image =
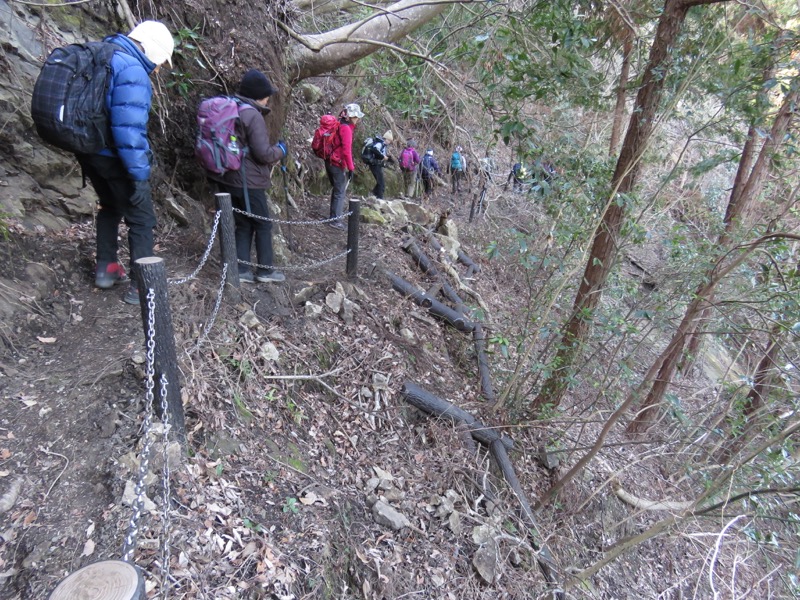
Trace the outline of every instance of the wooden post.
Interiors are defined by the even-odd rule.
[[[155,348],[154,353],[154,411],[163,418],[161,388],[161,375],[167,378],[166,403],[169,421],[181,442],[185,442],[185,424],[175,346],[175,339],[167,290],[168,283],[163,259],[158,257],[145,257],[135,261],[138,274],[138,287],[145,337],[149,342],[150,309],[147,298],[149,288],[154,291],[153,319]]]
[[[216,193],[215,197],[217,210],[220,211],[220,223],[219,227],[221,252],[223,264],[227,266],[225,294],[230,301],[237,302],[241,299],[238,263],[235,241],[235,225],[233,216],[231,196],[227,193]]]
[[[62,580],[51,594],[48,600],[74,600],[78,598],[94,598],[106,600],[146,600],[144,579],[140,571],[135,565],[119,560],[106,560],[87,565]]]
[[[353,279],[357,278],[358,260],[359,233],[360,219],[360,200],[352,197],[349,201],[349,210],[351,213],[348,219],[348,234],[347,247],[349,251],[346,261],[346,273],[347,277]]]

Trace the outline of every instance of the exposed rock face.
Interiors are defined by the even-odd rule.
[[[93,15],[77,5],[67,10],[38,11],[21,4],[0,0],[0,39],[4,47],[5,68],[0,70],[0,140],[0,212],[19,221],[26,228],[62,229],[72,221],[91,215],[97,198],[91,187],[83,188],[80,170],[74,157],[43,144],[36,134],[29,112],[30,94],[44,58],[56,46],[102,36],[101,27],[87,15]],[[93,6],[92,11],[103,10]]]

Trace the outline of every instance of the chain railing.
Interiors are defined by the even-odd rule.
[[[154,289],[149,289],[147,294],[148,310],[148,333],[146,343],[146,364],[145,373],[146,381],[145,410],[143,424],[143,442],[134,494],[133,508],[122,550],[122,561],[131,562],[138,538],[146,488],[145,480],[148,472],[150,455],[153,438],[151,434],[153,417],[154,386],[155,340],[155,293]]]
[[[284,265],[280,266],[280,270],[294,271],[305,270],[309,270],[338,260],[347,256],[351,251],[348,249],[340,253],[327,259],[324,259],[313,263],[309,263],[301,265]],[[276,268],[275,266],[263,265],[239,259],[237,263],[264,270],[268,270]]]
[[[340,221],[352,215],[352,212],[343,213],[342,215],[319,220],[284,220],[258,215],[233,207],[233,212],[255,219],[282,225],[312,226],[315,225],[325,225],[333,222]]]
[[[169,450],[170,412],[167,401],[167,388],[168,382],[166,376],[162,374],[161,379],[161,404],[163,431],[163,443],[162,492],[162,502],[163,506],[162,521],[161,566],[162,578],[161,597],[166,600],[170,584],[170,547],[172,530],[170,513],[171,499],[169,460]]]
[[[201,334],[196,342],[191,349],[187,350],[187,354],[191,354],[195,352],[205,340],[209,334],[219,312],[224,294],[225,287],[227,276],[228,265],[224,264],[220,282],[214,307],[210,316]]]
[[[214,243],[219,225],[221,213],[218,210],[215,215],[215,219],[213,225],[211,235],[199,264],[195,270],[188,276],[181,278],[175,278],[168,281],[169,285],[179,285],[185,283],[190,280],[195,278],[207,261]]]

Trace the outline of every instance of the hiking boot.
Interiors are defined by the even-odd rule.
[[[110,263],[98,263],[96,268],[95,279],[95,286],[102,289],[108,289],[119,283],[125,283],[130,281],[122,265],[118,262]]]
[[[255,279],[251,271],[239,272],[239,278],[240,282],[245,283],[255,283]]]
[[[346,229],[346,227],[344,223],[340,220],[336,221],[329,222],[329,226],[336,229],[342,230]]]
[[[139,305],[140,301],[138,289],[137,285],[132,281],[131,284],[123,297],[123,301],[128,304],[133,305]]]
[[[256,281],[264,283],[277,282],[281,282],[285,281],[285,275],[278,271],[274,271],[259,273],[256,277]]]

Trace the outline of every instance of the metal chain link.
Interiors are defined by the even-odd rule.
[[[340,259],[349,254],[352,250],[348,249],[343,252],[330,258],[313,263],[302,265],[292,265],[280,266],[278,270],[287,270],[287,271],[312,269],[317,267]],[[275,269],[275,266],[263,265],[246,261],[239,259],[237,262],[241,264],[264,270],[268,270]]]
[[[144,505],[145,485],[145,480],[148,470],[152,439],[151,433],[153,416],[154,384],[155,314],[154,290],[150,287],[147,294],[148,318],[148,326],[146,344],[146,380],[145,413],[142,426],[144,433],[144,438],[136,484],[134,490],[135,498],[132,506],[133,510],[124,541],[122,552],[122,561],[131,562],[139,534],[139,523]]]
[[[220,221],[221,211],[217,211],[215,217],[209,241],[198,266],[191,274],[185,277],[169,279],[168,282],[171,285],[179,285],[185,283],[190,280],[195,278],[207,261],[214,243]]]
[[[221,281],[218,290],[216,301],[211,315],[208,320],[204,329],[197,341],[191,349],[187,350],[187,354],[192,354],[197,350],[208,335],[214,323],[219,311],[223,297],[226,281],[228,266],[227,262],[223,266]]]
[[[161,597],[166,600],[170,582],[170,547],[172,530],[171,525],[170,510],[171,496],[169,462],[169,434],[171,426],[169,409],[167,399],[167,389],[168,383],[166,375],[161,374],[161,406],[163,430],[163,457],[162,480],[162,501],[163,505],[161,559],[162,583]]]
[[[278,224],[293,225],[322,225],[341,220],[352,215],[352,210],[339,216],[321,220],[310,221],[312,220],[300,221],[275,219],[270,217],[259,216],[234,207],[232,211],[254,219],[261,220]]]

